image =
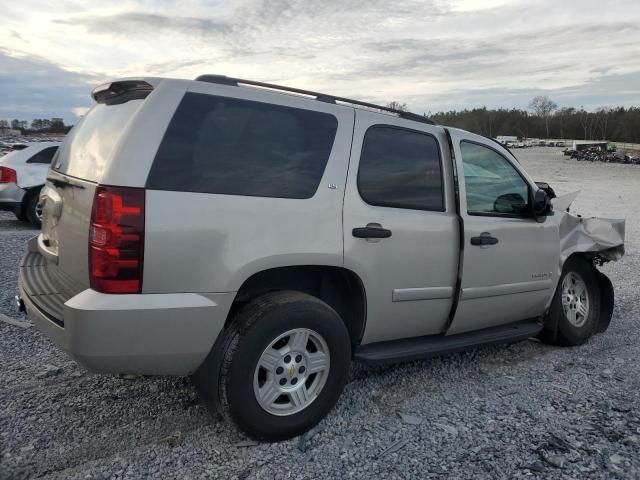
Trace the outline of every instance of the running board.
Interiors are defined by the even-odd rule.
[[[542,325],[537,321],[529,320],[485,329],[448,336],[444,335],[435,335],[418,337],[368,344],[356,348],[354,355],[354,360],[369,365],[377,365],[417,360],[462,351],[480,345],[485,345],[517,342],[536,335],[542,330]]]

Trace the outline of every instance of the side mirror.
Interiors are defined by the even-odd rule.
[[[548,183],[544,182],[535,182],[538,187],[540,189],[545,191],[549,197],[550,200],[557,197],[556,196],[555,192],[553,189]]]
[[[543,221],[546,216],[551,212],[552,208],[551,199],[545,190],[539,189],[534,193],[533,206],[533,212],[534,218],[538,221]]]

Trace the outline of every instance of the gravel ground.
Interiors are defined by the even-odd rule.
[[[432,360],[376,369],[353,366],[350,381],[337,407],[316,429],[300,438],[276,444],[256,444],[241,436],[232,426],[210,417],[186,378],[147,378],[135,380],[86,373],[26,322],[21,327],[0,321],[0,478],[67,478],[227,478],[250,479],[380,478],[640,478],[640,308],[638,304],[640,166],[580,163],[564,159],[556,149],[541,148],[515,151],[534,179],[549,181],[560,194],[583,189],[575,209],[589,215],[627,218],[627,254],[622,261],[603,267],[616,286],[616,306],[610,330],[578,348],[556,348],[529,341],[508,346],[484,348]],[[13,308],[17,265],[27,239],[35,234],[5,214],[0,214],[0,313],[24,322]]]

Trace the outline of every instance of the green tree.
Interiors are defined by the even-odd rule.
[[[65,125],[63,120],[64,119],[55,117],[50,119],[50,128],[51,132],[60,133],[64,133],[65,131]]]
[[[387,107],[398,111],[407,112],[409,111],[406,103],[402,103],[398,101],[391,101],[386,105]]]

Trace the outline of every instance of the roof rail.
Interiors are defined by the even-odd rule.
[[[379,110],[385,112],[393,113],[402,118],[434,125],[434,122],[425,116],[388,107],[343,97],[334,96],[317,92],[256,81],[235,78],[222,75],[214,75],[208,74],[199,76],[194,80],[210,83],[233,86],[247,85],[254,86],[276,91],[288,92],[310,97],[323,102],[337,104],[345,104]]]

